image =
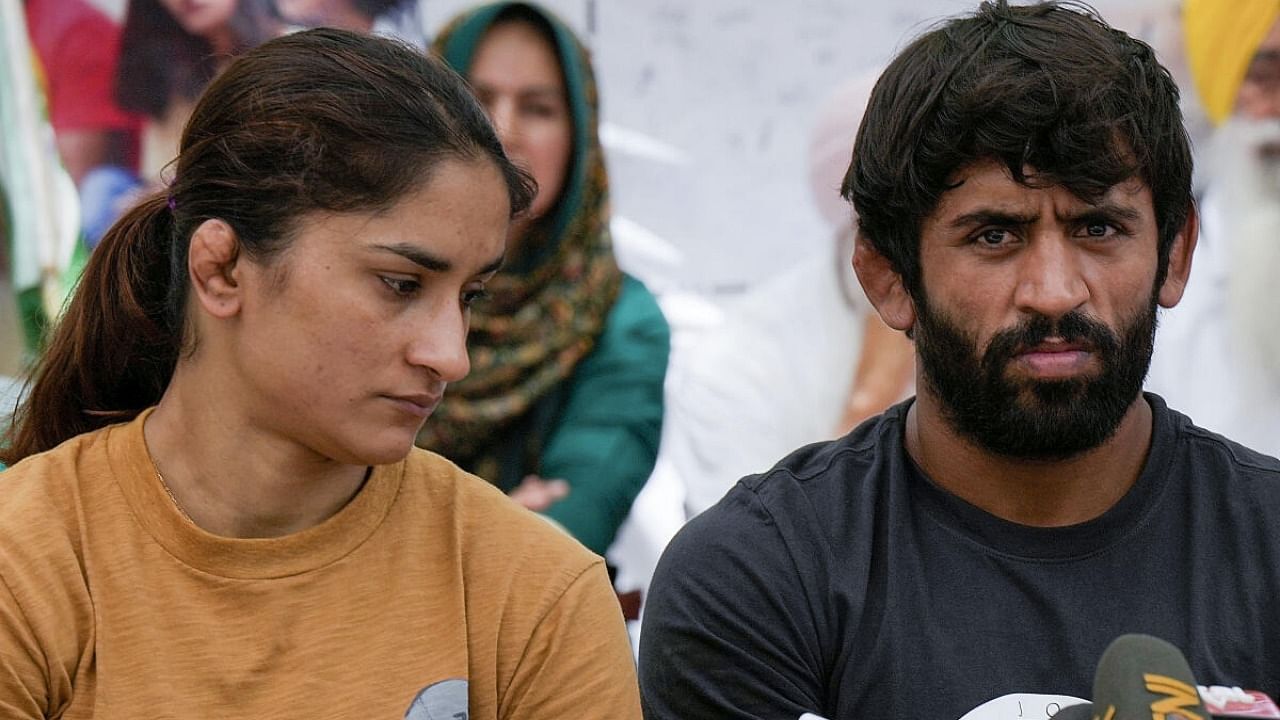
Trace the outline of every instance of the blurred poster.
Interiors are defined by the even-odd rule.
[[[425,51],[428,44],[428,37],[425,31],[420,0],[275,0],[275,6],[280,17],[287,23],[295,27],[303,28],[327,26],[347,29],[399,39]]]

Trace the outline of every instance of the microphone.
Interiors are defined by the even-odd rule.
[[[1133,634],[1119,637],[1109,645],[1098,664],[1093,685],[1094,702],[1065,707],[1053,716],[1053,720],[1203,720],[1234,718],[1280,718],[1280,708],[1263,692],[1223,686],[1198,686],[1182,653],[1174,645],[1153,636]]]
[[[1255,690],[1245,690],[1239,687],[1214,686],[1199,686],[1201,697],[1213,718],[1280,718],[1280,708],[1266,693]]]
[[[1093,715],[1101,720],[1176,720],[1207,720],[1211,717],[1203,704],[1196,683],[1186,659],[1174,645],[1150,635],[1128,634],[1118,638],[1108,646],[1098,664],[1093,685]]]

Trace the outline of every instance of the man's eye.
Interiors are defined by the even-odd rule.
[[[1087,236],[1100,238],[1109,236],[1114,233],[1114,228],[1109,224],[1101,222],[1094,222],[1086,225],[1084,229]]]
[[[978,235],[978,240],[985,244],[994,246],[1003,244],[1008,240],[1009,230],[998,228],[992,228],[983,231]]]

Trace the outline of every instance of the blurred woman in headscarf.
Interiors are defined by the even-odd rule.
[[[453,19],[436,40],[435,51],[469,80],[493,122],[507,153],[534,176],[539,189],[530,211],[511,225],[505,270],[490,285],[490,299],[477,305],[472,317],[470,375],[453,386],[418,438],[420,446],[441,451],[562,526],[597,554],[605,552],[652,469],[657,453],[663,413],[663,384],[669,351],[669,329],[654,298],[639,281],[619,271],[610,243],[607,175],[598,136],[598,95],[587,50],[561,20],[534,4],[502,2],[483,6]]]

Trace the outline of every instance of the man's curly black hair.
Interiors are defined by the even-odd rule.
[[[973,15],[950,20],[912,42],[888,65],[870,97],[841,194],[855,206],[863,235],[890,261],[914,297],[922,298],[919,239],[923,221],[937,206],[943,193],[954,186],[956,172],[975,162],[992,159],[1005,165],[1015,180],[1030,186],[1062,186],[1088,202],[1095,202],[1116,184],[1137,176],[1150,187],[1159,231],[1157,287],[1163,280],[1171,246],[1191,210],[1192,154],[1181,116],[1177,86],[1148,45],[1108,26],[1091,7],[1076,2],[1047,2],[1019,7],[1000,0],[984,2]]]

